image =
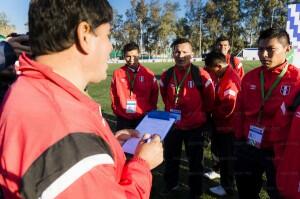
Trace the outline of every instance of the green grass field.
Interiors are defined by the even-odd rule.
[[[112,73],[115,69],[123,65],[124,64],[110,64],[107,73],[108,75],[106,80],[98,84],[93,84],[89,85],[88,90],[91,97],[101,104],[102,110],[104,116],[108,121],[112,129],[116,128],[115,127],[115,117],[112,112],[110,105],[111,105],[110,97],[109,96]],[[174,199],[182,199],[186,198],[188,192],[187,181],[187,172],[188,168],[186,160],[183,157],[182,161],[180,175],[180,182],[183,188],[180,192],[175,193],[167,198]],[[157,168],[153,172],[153,186],[151,195],[151,199],[163,199],[159,194],[164,184],[163,183],[162,174],[163,168],[163,164]],[[145,63],[143,64],[149,68],[158,76],[165,70],[175,63]],[[212,199],[217,198],[209,193],[208,188],[215,185],[218,185],[218,180],[211,181],[204,179],[203,184],[203,189],[204,193],[203,195],[203,199]],[[244,61],[243,64],[245,71],[246,72],[259,65],[259,61]],[[204,154],[204,163],[205,167],[211,167],[211,156],[209,148],[206,148]],[[163,110],[163,103],[160,97],[158,104],[158,109]],[[261,198],[264,199],[268,198],[266,192],[262,190],[261,194]],[[196,62],[195,65],[203,66],[203,62]],[[236,194],[231,197],[222,197],[225,198],[237,198]]]

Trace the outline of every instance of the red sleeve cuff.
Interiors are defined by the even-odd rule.
[[[150,165],[146,162],[147,161],[137,156],[134,156],[130,161],[130,162],[134,161],[135,162],[139,162],[137,163],[141,164],[146,167],[149,168],[150,171]]]

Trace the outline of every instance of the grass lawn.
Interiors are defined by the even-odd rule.
[[[110,124],[112,129],[116,128],[115,127],[115,118],[110,107],[111,103],[109,95],[110,89],[110,84],[112,76],[112,72],[117,68],[124,64],[110,64],[107,74],[107,79],[98,84],[92,84],[88,86],[88,91],[91,97],[99,103],[101,104],[103,114]],[[171,199],[184,199],[187,195],[188,191],[187,180],[187,176],[188,166],[186,160],[183,158],[181,163],[180,180],[183,190],[174,194],[169,197]],[[163,186],[163,179],[162,177],[163,165],[153,170],[153,187],[151,195],[151,199],[160,199],[162,198],[159,193]],[[144,63],[144,65],[151,69],[158,77],[165,70],[175,63]],[[204,179],[203,184],[204,195],[203,196],[204,199],[212,199],[217,198],[209,193],[208,188],[218,184],[218,180],[211,181]],[[244,61],[243,64],[246,73],[253,68],[260,65],[259,61]],[[211,166],[211,156],[209,148],[206,148],[204,154],[204,164],[207,168]],[[163,103],[160,97],[158,104],[158,109],[163,110]],[[268,198],[266,192],[262,190],[261,195],[262,199]],[[195,65],[203,66],[203,62],[196,62]],[[237,196],[235,195],[231,197],[223,197],[226,198],[237,198]]]

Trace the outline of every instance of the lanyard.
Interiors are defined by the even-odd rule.
[[[260,76],[261,92],[262,102],[261,104],[259,113],[258,118],[258,122],[259,124],[262,118],[263,111],[265,102],[269,99],[274,89],[276,88],[280,81],[283,77],[287,71],[288,67],[288,62],[284,67],[281,72],[277,77],[275,81],[273,82],[271,86],[268,90],[266,94],[265,95],[264,84],[264,76],[263,71],[260,72]]]
[[[134,85],[137,73],[137,71],[136,69],[133,73],[133,79],[130,78],[130,75],[128,70],[127,68],[126,72],[128,79],[128,80],[130,84],[130,95],[131,97],[134,87]]]
[[[187,70],[180,83],[178,85],[177,78],[175,73],[175,69],[173,72],[175,87],[175,106],[178,102],[179,96],[180,91],[182,87],[183,83],[187,77],[190,72],[190,70],[191,66],[189,66]]]

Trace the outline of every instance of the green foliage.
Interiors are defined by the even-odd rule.
[[[10,24],[8,19],[7,18],[6,14],[2,12],[0,12],[0,34],[5,36],[15,31],[15,26]]]
[[[165,0],[163,6],[160,0],[152,0],[148,3],[144,0],[131,0],[131,7],[126,10],[126,18],[124,19],[117,15],[115,21],[118,25],[114,28],[113,37],[115,42],[114,46],[119,49],[121,45],[129,41],[134,41],[140,44],[141,33],[142,31],[143,47],[150,55],[166,55],[166,48],[175,37],[186,37],[192,41],[195,55],[200,55],[200,51],[205,53],[210,50],[217,38],[222,34],[228,36],[230,40],[231,52],[235,54],[245,47],[257,47],[256,41],[260,31],[271,26],[284,28],[287,18],[287,6],[288,0],[202,0],[185,0],[185,17],[178,17],[179,5],[177,1]],[[124,25],[122,26],[122,19]]]

